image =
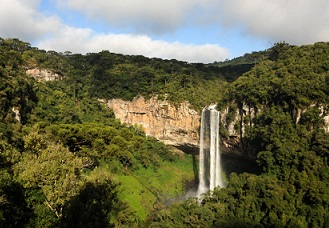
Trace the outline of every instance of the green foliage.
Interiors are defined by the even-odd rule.
[[[41,188],[42,192],[45,197],[45,204],[55,213],[58,218],[62,218],[62,213],[63,207],[68,200],[77,193],[83,184],[79,171],[83,166],[83,160],[74,156],[66,149],[59,145],[47,145],[49,146],[37,154],[26,152],[23,155],[20,162],[15,166],[15,171],[17,172],[18,180],[21,181],[25,188]]]
[[[105,126],[101,124],[96,124],[86,123],[84,124],[77,124],[71,125],[69,124],[53,125],[49,128],[52,135],[66,146],[70,148],[70,150],[80,156],[87,156],[91,158],[96,162],[100,159],[105,159],[109,160],[114,159],[119,160],[123,167],[137,168],[139,163],[146,167],[157,167],[160,159],[171,160],[175,159],[174,155],[160,143],[151,138],[146,138],[143,132],[141,133],[133,127],[127,128],[119,125],[115,126]]]
[[[200,109],[206,100],[208,103],[217,99],[220,94],[220,88],[223,83],[217,75],[216,69],[208,68],[202,66],[190,64],[173,60],[163,60],[142,58],[136,61],[137,57],[122,56],[103,51],[100,53],[87,56],[87,60],[94,62],[96,58],[99,62],[93,66],[90,73],[91,83],[90,91],[92,96],[100,97],[109,99],[112,98],[122,98],[125,100],[130,100],[139,95],[147,97],[154,95],[165,96],[170,101],[174,103],[178,103],[188,99],[196,108]],[[201,91],[209,89],[208,86],[214,87],[214,85],[218,88],[215,90],[212,89],[213,93],[205,93],[203,97],[197,96]]]
[[[74,97],[76,103],[79,102],[87,96],[91,97],[108,99],[115,98],[121,98],[125,100],[131,100],[135,97],[141,95],[147,97],[158,95],[166,98],[173,103],[178,103],[187,100],[197,109],[201,109],[205,103],[215,102],[220,97],[223,86],[223,81],[220,70],[215,67],[209,67],[202,64],[190,64],[173,60],[150,59],[139,56],[127,56],[115,54],[105,51],[83,55],[76,54],[70,55],[64,55],[60,53],[46,52],[39,50],[32,50],[27,56],[29,62],[35,62],[42,67],[52,70],[66,76],[63,80],[63,84],[61,91]],[[211,87],[211,93],[209,93],[209,87]],[[203,97],[197,95],[203,93]]]
[[[113,113],[109,110],[100,104],[96,99],[92,99],[87,96],[78,100],[72,96],[74,96],[73,92],[70,87],[67,87],[67,82],[61,81],[55,84],[51,83],[47,84],[39,84],[38,87],[37,96],[39,97],[39,101],[33,110],[31,114],[30,122],[33,123],[42,122],[45,124],[71,123],[94,122],[110,123],[114,122],[112,118],[114,117]]]
[[[258,165],[262,168],[263,172],[259,175],[244,173],[238,175],[233,172],[229,178],[227,188],[217,189],[204,195],[201,200],[193,199],[179,203],[161,211],[153,219],[152,226],[157,227],[184,227],[188,226],[203,227],[324,227],[328,226],[329,210],[329,181],[328,151],[329,133],[324,131],[324,115],[328,115],[328,61],[329,43],[319,43],[301,47],[291,46],[285,43],[278,43],[268,51],[268,58],[258,64],[248,72],[229,85],[219,106],[223,108],[232,107],[226,119],[229,123],[234,121],[236,110],[240,110],[243,122],[248,126],[245,132],[241,134],[243,143],[248,153],[257,158]],[[245,115],[242,109],[247,106],[256,110],[255,116]],[[225,136],[226,126],[222,126],[221,133]]]
[[[313,46],[301,46],[303,47],[290,46],[285,43],[272,48],[281,50],[274,51],[280,53],[280,57],[273,58],[277,61],[270,60],[264,61],[255,66],[251,71],[246,73],[232,84],[225,97],[225,100],[233,100],[237,103],[244,103],[254,107],[262,105],[278,105],[288,112],[292,113],[294,109],[299,108],[303,109],[315,103],[319,103],[324,104],[328,103],[328,92],[326,82],[327,79],[328,63],[327,57],[328,43],[317,43]]]
[[[307,206],[300,204],[299,199],[302,193],[291,184],[287,182],[283,182],[274,177],[268,176],[258,176],[246,173],[238,175],[234,174],[230,176],[229,185],[224,189],[215,189],[212,193],[206,194],[200,204],[195,198],[171,206],[170,211],[164,210],[155,216],[153,226],[156,227],[184,227],[188,226],[211,227],[294,227],[308,227],[308,223],[312,226],[320,227],[324,226],[328,215],[326,211],[328,207],[327,203],[320,200],[318,203],[314,201]],[[318,186],[307,190],[312,192],[319,188]],[[313,213],[310,219],[310,215],[313,211],[319,215],[315,217]],[[308,193],[303,197],[309,197]],[[320,191],[327,191],[322,188]]]
[[[329,149],[328,132],[324,132],[324,115],[328,114],[329,92],[329,44],[322,42],[299,47],[282,42],[265,51],[252,53],[232,60],[208,65],[187,63],[174,60],[149,59],[142,56],[125,56],[104,51],[85,55],[40,50],[16,39],[0,39],[0,227],[113,227],[127,226],[174,227],[326,227],[329,223],[329,172],[328,161]],[[234,173],[228,178],[228,187],[204,194],[202,199],[193,198],[174,204],[170,207],[166,204],[186,191],[186,186],[193,184],[195,168],[191,156],[178,155],[169,148],[151,137],[147,137],[138,126],[130,127],[122,125],[98,99],[120,98],[128,100],[141,95],[147,98],[155,95],[174,104],[187,100],[199,111],[204,105],[219,102],[221,108],[231,107],[226,121],[235,121],[235,112],[247,105],[257,111],[255,117],[249,113],[240,121],[235,124],[235,130],[241,131],[244,123],[248,125],[242,139],[242,143],[263,170],[259,175],[244,173],[238,175]],[[34,67],[50,70],[62,76],[62,81],[39,82],[26,76],[25,70]],[[222,126],[221,134],[228,137],[227,126]]]
[[[4,168],[5,169],[10,168],[10,167],[18,162],[20,158],[20,154],[19,151],[5,140],[0,140],[0,168]]]
[[[19,161],[20,157],[20,153],[10,144],[6,140],[2,139],[0,141],[0,227],[23,227],[27,222],[30,216],[31,212],[25,200],[22,186],[15,179],[12,174],[11,167]]]
[[[189,94],[193,88],[189,83],[193,81],[200,86],[211,77],[193,66],[176,61],[151,60],[140,56],[126,56],[105,52],[94,54],[82,55],[39,50],[16,39],[0,39],[0,128],[1,132],[0,153],[0,170],[1,176],[0,197],[1,201],[0,220],[1,226],[12,227],[79,227],[135,226],[141,222],[154,210],[153,204],[162,204],[168,191],[168,198],[181,194],[184,190],[180,181],[191,180],[193,176],[177,168],[180,164],[173,165],[172,170],[168,170],[164,162],[175,162],[179,158],[163,144],[152,138],[146,136],[138,126],[128,128],[120,124],[114,117],[113,113],[96,99],[117,97],[131,100],[136,95],[149,96],[155,94],[164,95],[172,90],[175,102],[183,101],[183,97],[177,93],[177,88],[181,91],[190,88],[184,93]],[[26,77],[25,69],[37,67],[46,69],[63,76],[62,81],[38,82],[32,78]],[[126,200],[127,193],[118,193],[130,188],[135,190],[140,185],[140,191],[147,193],[150,189],[159,196],[150,201],[136,197],[138,193],[133,191],[134,200]],[[166,177],[155,183],[147,181],[142,170],[146,170],[150,178],[155,171]],[[118,180],[114,180],[111,174],[128,178],[132,177],[136,180],[134,186],[129,182],[122,182],[124,186],[119,188]],[[196,72],[191,81],[186,75],[193,75],[189,68],[194,68]],[[160,92],[164,86],[171,84],[170,89]],[[167,65],[175,65],[168,72]],[[167,175],[174,169],[175,176]],[[95,168],[98,166],[107,167],[106,169]],[[206,84],[211,85],[213,81],[209,80]],[[217,100],[216,94],[210,99]],[[146,205],[148,209],[140,213]],[[168,189],[177,189],[171,193]],[[168,188],[162,188],[166,183]],[[137,216],[134,210],[138,210]]]
[[[118,198],[118,190],[117,185],[113,180],[112,176],[105,170],[101,168],[95,168],[92,172],[87,178],[88,178],[87,182],[77,195],[70,199],[70,200],[63,210],[63,218],[60,227],[108,227],[124,225],[131,225],[135,224],[135,217],[133,212],[129,210],[128,206],[121,202]]]
[[[28,206],[31,211],[29,219],[27,224],[26,227],[48,227],[52,227],[57,226],[59,221],[55,214],[45,203],[46,198],[45,197],[41,189],[39,188],[26,188],[28,189],[24,189],[24,195],[27,202]]]
[[[231,60],[226,59],[225,61],[219,62],[215,62],[211,64],[207,64],[207,67],[212,68],[214,69],[212,70],[217,70],[227,81],[232,82],[236,80],[238,78],[243,74],[249,71],[257,64],[265,60],[269,59],[271,55],[271,51],[269,50],[264,50],[266,51],[261,51],[249,53],[247,53],[240,57],[237,57]]]
[[[17,183],[9,172],[1,168],[0,171],[0,227],[23,227],[27,222],[30,216],[31,211],[28,207],[24,197],[22,186]]]

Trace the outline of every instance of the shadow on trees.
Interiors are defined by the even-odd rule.
[[[13,182],[8,185],[0,187],[0,207],[1,205],[0,214],[0,227],[24,227],[27,222],[32,215],[32,211],[29,209],[27,204],[25,200],[21,185],[17,183]]]
[[[83,190],[75,197],[71,200],[63,210],[63,217],[59,227],[86,227],[84,228],[93,227],[111,227],[115,226],[110,222],[111,215],[115,214],[117,210],[118,200],[117,193],[112,187],[105,183],[97,184],[91,183],[87,183]]]

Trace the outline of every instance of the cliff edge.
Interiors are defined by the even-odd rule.
[[[125,101],[121,99],[104,100],[100,100],[100,102],[105,103],[114,113],[116,118],[120,119],[120,121],[129,125],[129,126],[136,125],[140,125],[144,130],[146,134],[152,136],[165,143],[171,145],[188,152],[194,153],[198,151],[200,119],[200,114],[191,108],[189,102],[185,101],[177,105],[173,105],[165,100],[159,100],[156,96],[146,100],[144,97],[137,97],[130,101]]]

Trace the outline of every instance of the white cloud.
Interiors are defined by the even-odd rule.
[[[94,19],[105,20],[106,22],[116,26],[121,26],[132,27],[137,32],[166,33],[164,32],[173,31],[177,28],[185,24],[194,17],[190,17],[191,12],[196,13],[198,8],[199,10],[204,4],[206,7],[211,0],[168,0],[164,1],[146,0],[113,0],[109,1],[99,0],[60,0],[58,4],[62,7],[76,10],[88,16],[89,18]]]
[[[122,34],[97,34],[90,28],[77,28],[66,25],[55,15],[48,16],[37,10],[41,0],[0,0],[1,7],[0,10],[0,37],[6,38],[13,37],[21,39],[32,43],[42,49],[60,51],[71,51],[77,53],[81,53],[96,52],[106,50],[117,53],[128,54],[144,55],[148,57],[155,57],[181,60],[191,62],[210,62],[222,60],[228,57],[228,51],[218,45],[208,44],[200,45],[186,44],[178,42],[167,42],[163,40],[155,40],[146,35]],[[142,23],[142,18],[139,18],[138,12],[134,13],[135,9],[140,10],[148,16],[155,18],[154,26],[160,23],[168,17],[171,22],[168,24],[173,24],[185,18],[178,11],[182,8],[192,6],[201,0],[183,1],[180,5],[179,9],[172,9],[173,0],[169,0],[168,5],[155,4],[154,1],[148,1],[147,7],[145,7],[146,2],[140,2],[131,0],[127,2],[121,1],[113,1],[117,6],[122,8],[120,12],[111,11],[106,13],[113,14],[117,14],[110,16],[115,19],[121,13],[123,19],[129,15]],[[99,7],[105,7],[105,14],[107,1],[84,1],[76,2],[87,7],[95,7],[96,9],[91,9],[91,13],[98,14]],[[171,16],[165,13],[171,8]],[[170,26],[164,23],[160,26]],[[75,1],[68,1],[71,5]],[[139,8],[139,4],[145,5]],[[161,9],[165,10],[160,13]]]
[[[170,33],[187,25],[190,29],[193,25],[215,25],[219,27],[224,25],[228,28],[240,28],[249,36],[259,37],[272,42],[285,41],[294,44],[312,43],[318,41],[329,41],[329,5],[326,0],[313,1],[309,0],[229,0],[168,0],[164,1],[144,0],[113,0],[109,1],[99,0],[58,0],[57,3],[62,7],[77,11],[90,18],[101,21],[103,26],[124,26],[124,31],[130,31],[130,34],[97,33],[91,28],[78,28],[67,25],[56,15],[47,15],[38,9],[41,0],[0,0],[0,38],[15,37],[32,43],[41,48],[59,51],[70,51],[78,53],[95,52],[103,50],[126,54],[141,54],[149,57],[172,58],[192,62],[209,62],[223,60],[228,57],[228,51],[217,44],[203,44],[199,45],[176,42],[169,42],[164,40],[151,38],[151,35],[139,35],[148,32],[152,34]]]
[[[56,36],[44,40],[37,45],[41,48],[46,50],[69,51],[76,53],[98,52],[104,50],[108,50],[115,53],[142,55],[149,57],[155,57],[169,59],[175,59],[190,62],[202,62],[206,63],[223,60],[228,57],[228,51],[220,46],[212,44],[197,45],[191,44],[185,44],[178,42],[169,42],[162,40],[153,40],[149,37],[145,35],[121,34],[95,34],[91,29],[79,29],[66,26]]]
[[[219,10],[218,19],[228,26],[239,26],[243,27],[246,33],[251,34],[255,36],[267,38],[276,41],[286,41],[295,44],[300,44],[313,43],[317,41],[329,41],[329,5],[327,0],[318,0],[314,1],[308,0],[251,0],[231,0],[229,1],[221,0],[217,6]]]
[[[133,29],[132,31],[139,32],[166,33],[174,31],[188,24],[217,24],[218,26],[237,27],[241,28],[245,34],[267,39],[270,41],[285,41],[296,44],[312,43],[318,41],[324,41],[329,40],[329,5],[327,0],[257,0],[168,0],[164,1],[144,0],[113,0],[109,1],[97,0],[59,0],[61,7],[67,8],[78,11],[90,18],[100,20],[115,26],[126,26]]]
[[[59,19],[55,16],[46,16],[41,13],[37,10],[40,0],[0,0],[1,7],[0,8],[0,36],[4,38],[17,38],[24,39],[24,41],[32,41],[46,35],[50,32],[54,32],[59,29],[60,25]]]

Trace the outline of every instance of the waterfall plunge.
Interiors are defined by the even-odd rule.
[[[219,143],[219,112],[215,108],[215,106],[210,106],[203,109],[202,112],[200,132],[200,146],[199,169],[199,180],[198,195],[204,193],[209,190],[212,190],[216,187],[224,187],[223,181],[221,175],[221,167]]]

